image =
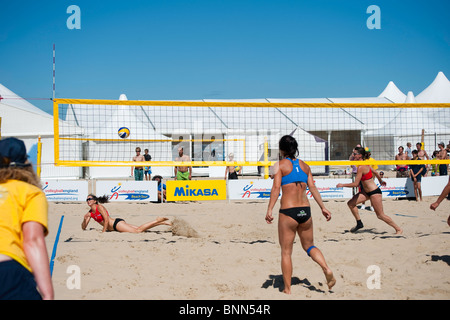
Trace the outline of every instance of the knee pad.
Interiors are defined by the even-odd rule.
[[[314,248],[318,248],[316,246],[313,246],[309,247],[306,251],[307,255],[310,256],[310,251]]]

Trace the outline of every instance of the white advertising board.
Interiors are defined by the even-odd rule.
[[[232,200],[269,199],[273,181],[272,179],[264,179],[254,180],[243,179],[239,180],[228,180],[228,197]],[[315,185],[323,199],[348,199],[352,198],[352,188],[335,188],[338,183],[351,183],[351,179],[315,179]],[[385,178],[386,186],[380,186],[377,179],[375,181],[382,191],[383,197],[388,198],[414,197],[413,181],[409,178]],[[439,176],[437,177],[423,177],[421,182],[422,196],[439,196],[448,181],[448,176]],[[307,190],[307,195],[310,199],[313,198],[309,190]]]
[[[228,180],[228,197],[232,200],[269,199],[273,181],[272,179],[262,180],[264,179],[255,180],[242,179],[238,180]],[[351,188],[336,188],[337,183],[350,183],[352,179],[318,179],[314,181],[317,188],[323,199],[332,198],[352,198],[352,193]],[[309,198],[313,198],[308,189],[307,194]]]
[[[88,182],[83,180],[70,181],[66,180],[47,180],[42,182],[43,187],[42,189],[45,194],[48,201],[85,201],[88,194]]]
[[[108,195],[111,202],[120,201],[142,202],[153,201],[157,201],[157,181],[102,181],[98,180],[96,183],[96,195],[99,196]]]

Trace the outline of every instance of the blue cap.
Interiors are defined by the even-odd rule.
[[[5,163],[3,159],[1,159],[0,166],[4,167],[7,166],[29,166],[30,164],[26,162],[28,157],[26,152],[26,148],[24,143],[22,140],[12,137],[0,140],[0,157],[10,160]]]

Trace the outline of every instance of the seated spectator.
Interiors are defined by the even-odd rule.
[[[157,181],[158,183],[158,202],[165,202],[166,200],[166,185],[161,181],[164,179],[160,176],[159,175],[155,175],[152,179],[153,181]]]
[[[396,168],[397,174],[396,172],[396,177],[407,177],[408,175],[408,165],[397,165]],[[403,146],[399,146],[398,149],[399,153],[395,156],[395,160],[409,160],[408,154],[404,153],[404,148]]]

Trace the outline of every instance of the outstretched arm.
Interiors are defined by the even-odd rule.
[[[356,176],[354,181],[351,183],[344,184],[340,183],[336,185],[337,188],[348,187],[352,188],[357,187],[359,186],[362,175],[361,167],[358,167]]]

